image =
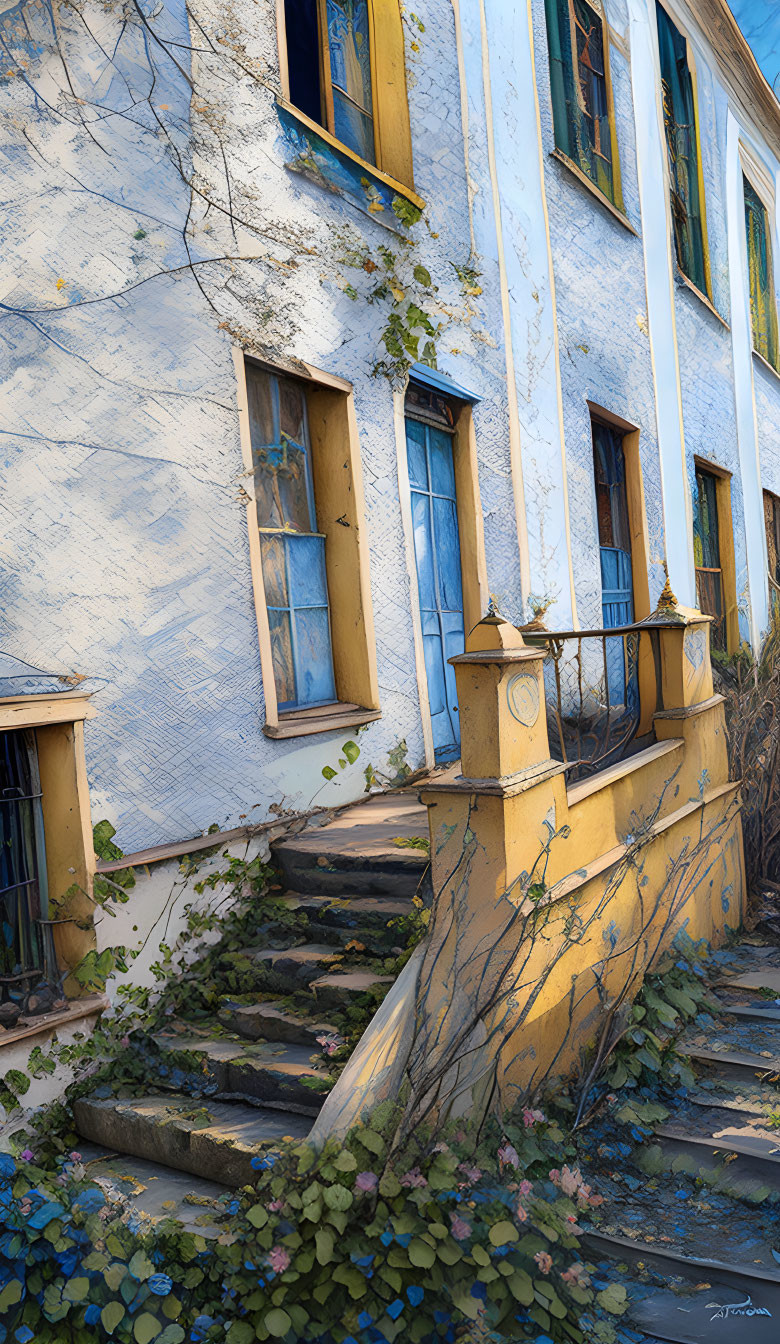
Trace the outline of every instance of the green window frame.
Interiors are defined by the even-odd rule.
[[[768,209],[743,172],[743,182],[752,337],[754,349],[776,369],[778,369],[778,321]]]
[[[656,1],[663,115],[669,173],[672,226],[677,262],[680,270],[698,290],[712,300],[711,276],[707,240],[705,199],[703,182],[694,67],[688,41],[679,31],[661,4]]]
[[[549,51],[555,147],[588,178],[613,206],[625,214],[623,200],[609,61],[610,36],[608,23],[598,0],[545,0]]]

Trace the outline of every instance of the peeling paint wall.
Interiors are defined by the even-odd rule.
[[[221,0],[144,7],[147,24],[93,0],[66,9],[26,0],[2,11],[3,296],[3,579],[4,647],[46,670],[106,678],[86,740],[94,819],[111,818],[124,852],[268,817],[270,809],[333,805],[361,795],[368,763],[381,771],[402,740],[412,769],[425,763],[423,716],[416,680],[412,593],[398,474],[393,388],[373,372],[384,318],[379,306],[364,302],[369,279],[345,261],[348,251],[398,246],[396,233],[350,200],[295,173],[275,101],[281,87],[274,0],[239,7]],[[554,157],[544,8],[481,0],[425,0],[404,16],[416,190],[427,202],[426,217],[413,231],[415,256],[438,284],[439,367],[481,398],[474,411],[489,588],[512,620],[528,619],[530,595],[551,600],[550,624],[602,624],[588,399],[638,426],[648,525],[651,601],[661,589],[665,554],[681,598],[686,598],[690,504],[671,471],[681,416],[688,481],[696,452],[731,471],[740,626],[749,635],[761,560],[754,537],[750,576],[740,472],[750,455],[750,354],[686,286],[672,284],[664,247],[647,247],[646,230],[666,215],[661,134],[634,105],[639,73],[630,64],[632,42],[655,22],[651,0],[607,0],[618,142],[629,231]],[[362,460],[382,718],[359,734],[359,759],[327,783],[321,769],[337,760],[344,733],[273,742],[263,735],[264,703],[247,536],[247,504],[232,349],[236,339],[272,361],[300,360],[353,383]],[[698,34],[698,82],[715,306],[730,321],[736,226],[726,162],[727,117],[740,115]],[[780,384],[756,365],[755,397],[762,472],[769,488],[780,489]],[[676,321],[680,385],[660,363]],[[478,269],[480,295],[465,296],[454,266]]]

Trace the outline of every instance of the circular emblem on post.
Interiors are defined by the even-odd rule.
[[[531,727],[536,722],[539,712],[539,688],[537,675],[527,672],[522,672],[511,677],[507,685],[507,700],[510,711],[514,718],[525,727]]]

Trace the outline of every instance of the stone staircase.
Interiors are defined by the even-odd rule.
[[[715,1339],[726,1344],[778,1344],[780,1329],[780,948],[743,944],[715,955],[720,968],[716,992],[723,1014],[700,1016],[685,1033],[677,1049],[688,1056],[696,1074],[694,1086],[678,1090],[671,1114],[650,1133],[631,1130],[635,1142],[626,1144],[626,1128],[599,1124],[587,1131],[587,1179],[605,1200],[585,1237],[585,1248],[606,1282],[618,1280],[625,1286],[630,1304],[619,1337],[622,1344],[698,1344]]]
[[[325,827],[312,828],[274,845],[274,858],[281,875],[269,916],[266,902],[254,945],[226,954],[230,970],[253,992],[223,997],[215,1019],[182,1013],[155,1037],[148,1067],[149,1089],[143,1096],[87,1096],[74,1104],[82,1152],[92,1175],[128,1196],[138,1212],[154,1218],[171,1213],[209,1235],[217,1231],[212,1215],[224,1205],[224,1191],[253,1181],[252,1159],[283,1138],[304,1139],[337,1075],[326,1051],[341,1039],[356,1008],[366,1015],[379,1002],[395,979],[387,970],[403,948],[404,934],[396,922],[409,914],[429,858],[418,840],[427,836],[427,814],[412,792],[380,796],[347,810]]]

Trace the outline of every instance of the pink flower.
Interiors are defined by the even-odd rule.
[[[525,1222],[528,1218],[528,1213],[519,1199],[515,1207],[515,1216],[518,1222]]]
[[[414,1167],[400,1177],[400,1184],[407,1188],[419,1188],[426,1187],[428,1183],[426,1179],[421,1173],[418,1167]]]
[[[126,1034],[121,1037],[120,1041],[120,1045],[124,1048],[128,1047],[130,1043],[130,1036]]]
[[[283,1201],[279,1199],[275,1199],[266,1205],[267,1210],[270,1212],[280,1212],[283,1208]]]
[[[498,1158],[501,1166],[510,1166],[517,1169],[519,1165],[519,1157],[516,1150],[506,1138],[498,1150]]]
[[[33,1151],[26,1147],[21,1153],[21,1158],[27,1162],[31,1162],[34,1157]]]
[[[459,1241],[467,1240],[471,1233],[471,1228],[469,1224],[458,1215],[450,1213],[451,1228],[451,1232],[454,1238]]]
[[[337,1033],[329,1033],[321,1035],[316,1038],[317,1042],[321,1045],[324,1053],[330,1057],[345,1043],[344,1038]]]
[[[540,1251],[535,1254],[534,1259],[538,1266],[542,1274],[547,1275],[551,1270],[553,1263],[552,1258],[548,1252]]]
[[[523,1119],[525,1127],[529,1128],[536,1124],[546,1123],[546,1118],[541,1110],[535,1109],[523,1109]]]
[[[560,1187],[563,1193],[569,1197],[576,1195],[583,1183],[582,1175],[578,1167],[571,1169],[568,1165],[564,1165],[560,1173]]]
[[[80,1163],[82,1160],[82,1155],[76,1151],[72,1151],[70,1154],[70,1160],[74,1162]]]
[[[591,1280],[583,1264],[578,1262],[561,1274],[562,1280],[577,1287],[586,1288],[590,1285]]]
[[[289,1267],[290,1261],[290,1257],[286,1249],[277,1244],[269,1251],[267,1259],[270,1266],[274,1273],[282,1273]]]
[[[521,1197],[527,1197],[532,1191],[533,1187],[531,1182],[525,1179],[519,1183],[518,1189]]]
[[[460,1163],[457,1170],[460,1171],[468,1182],[473,1184],[479,1181],[482,1175],[481,1170],[475,1167],[470,1166],[466,1163]]]
[[[368,1192],[374,1190],[378,1184],[378,1178],[376,1174],[370,1171],[365,1171],[358,1174],[355,1182],[355,1186],[359,1191]]]
[[[559,1185],[561,1178],[561,1173],[559,1169],[551,1169],[549,1172],[549,1178],[551,1182],[555,1185]]]

